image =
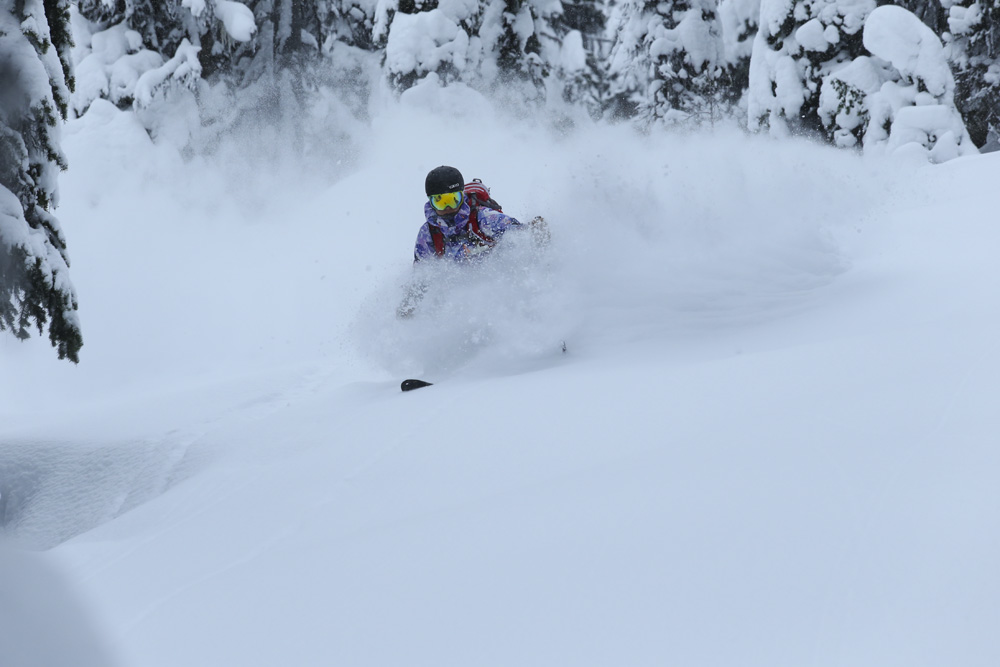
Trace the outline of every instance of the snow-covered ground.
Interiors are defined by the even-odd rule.
[[[1000,660],[1000,484],[998,231],[993,214],[1000,156],[975,156],[932,167],[722,131],[707,135],[639,137],[620,127],[560,136],[484,118],[449,118],[414,107],[383,111],[349,157],[292,167],[280,157],[262,163],[260,146],[234,146],[222,160],[183,161],[172,147],[152,145],[132,117],[99,102],[63,138],[72,167],[62,178],[59,215],[69,240],[85,338],[80,366],[58,362],[45,341],[0,338],[0,515],[8,538],[37,550],[66,579],[122,666],[393,665],[995,666]],[[438,299],[411,321],[395,320],[421,215],[423,174],[442,162],[486,181],[509,214],[547,217],[554,241],[543,255],[518,239],[483,269],[433,276]],[[413,375],[438,384],[404,395],[398,382]]]

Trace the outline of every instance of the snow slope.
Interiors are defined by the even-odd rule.
[[[778,143],[722,131],[713,135],[637,137],[618,127],[558,136],[481,117],[473,124],[411,106],[382,112],[349,165],[317,162],[299,170],[238,160],[184,163],[171,148],[152,145],[130,117],[97,103],[64,139],[73,168],[63,177],[61,217],[69,239],[86,340],[79,367],[57,363],[43,341],[0,343],[5,385],[0,396],[0,506],[8,538],[37,549],[69,579],[122,665],[995,665],[998,660],[1000,513],[996,335],[1000,328],[991,187],[1000,173],[995,154],[932,167],[870,160],[804,143]],[[508,212],[524,219],[541,212],[550,221],[554,243],[544,256],[516,241],[483,272],[433,277],[441,302],[407,323],[394,320],[420,222],[422,175],[442,162],[484,179]],[[403,395],[397,383],[412,374],[439,384]]]

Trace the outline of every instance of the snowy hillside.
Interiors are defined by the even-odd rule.
[[[79,367],[56,361],[44,341],[0,340],[4,385],[0,399],[0,507],[7,538],[37,550],[66,577],[118,664],[130,666],[315,665],[915,665],[994,666],[1000,658],[1000,561],[996,337],[1000,327],[993,186],[1000,174],[996,155],[967,157],[934,167],[719,131],[712,135],[639,137],[626,129],[603,128],[555,138],[543,130],[443,117],[413,95],[377,118],[357,154],[340,163],[260,161],[261,145],[233,146],[226,159],[185,162],[169,147],[152,145],[134,118],[100,102],[65,131],[63,144],[72,167],[62,178],[60,218],[68,236],[85,340]],[[434,277],[438,303],[407,322],[393,315],[408,278],[426,171],[444,162],[487,182],[507,212],[522,219],[545,215],[554,240],[543,255],[515,238],[490,267]],[[413,375],[437,384],[403,395],[398,381]]]

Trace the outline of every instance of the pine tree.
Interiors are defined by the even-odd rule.
[[[524,0],[503,0],[504,10],[501,15],[502,31],[495,50],[496,63],[499,71],[498,85],[507,86],[515,82],[531,82],[537,85],[541,83],[544,64],[540,56],[541,46],[536,26],[540,16],[532,4]]]
[[[492,96],[497,103],[515,112],[526,107],[537,108],[545,99],[545,78],[550,74],[550,64],[543,58],[540,31],[546,24],[546,19],[531,0],[488,0],[484,3],[452,3],[440,8],[435,0],[400,0],[396,11],[386,10],[384,15],[376,19],[375,36],[378,41],[386,24],[385,75],[396,90],[401,92],[430,77],[440,85],[460,82]],[[562,10],[559,2],[546,5],[554,14]]]
[[[897,0],[894,4],[903,7],[915,15],[938,36],[948,31],[948,11],[943,3],[939,0]],[[880,5],[888,3],[880,2]]]
[[[549,86],[555,96],[571,107],[582,107],[594,120],[602,115],[607,92],[603,74],[603,35],[606,29],[606,16],[596,0],[568,0],[561,4],[561,10],[547,17],[546,25],[539,31],[544,45],[544,41],[550,41],[552,46],[548,60],[552,64],[549,75]]]
[[[827,75],[866,52],[862,43],[862,28],[866,18],[876,6],[875,0],[795,0],[787,3],[766,1],[762,4],[759,31],[755,41],[750,66],[748,100],[748,121],[751,128],[768,128],[774,134],[802,134],[820,137],[828,136],[818,112],[822,81]]]
[[[964,119],[972,140],[977,146],[982,147],[992,135],[994,140],[1000,139],[1000,0],[962,0],[954,5],[950,3],[948,47],[949,57],[957,71],[956,78],[956,104]]]
[[[718,11],[722,29],[724,58],[726,65],[726,86],[729,99],[741,101],[749,87],[749,71],[754,39],[759,30],[760,0],[719,0]]]
[[[87,82],[74,97],[73,110],[82,115],[93,100],[103,96],[124,109],[132,109],[156,141],[164,135],[185,148],[202,151],[219,149],[223,136],[239,132],[268,139],[254,144],[260,147],[262,160],[273,157],[273,146],[281,145],[319,154],[321,147],[339,149],[350,139],[340,127],[351,125],[367,114],[375,57],[368,53],[385,40],[375,16],[389,15],[389,3],[376,5],[363,0],[120,0],[79,0],[81,14],[91,22],[92,38],[78,69]]]
[[[398,0],[394,8],[388,3],[382,6],[382,15],[377,17],[374,32],[374,41],[384,46],[384,73],[393,88],[400,93],[408,90],[429,74],[433,74],[444,84],[463,78],[460,65],[469,55],[469,34],[478,21],[478,14],[472,14],[469,7],[454,7],[455,11],[443,13],[439,10],[437,0]],[[413,49],[414,43],[419,43],[418,50]],[[433,57],[427,49],[434,50]]]
[[[605,79],[608,85],[607,100],[605,104],[605,117],[615,121],[627,120],[635,117],[649,83],[648,76],[649,64],[643,56],[642,41],[647,31],[643,17],[646,3],[642,0],[613,1],[609,6],[609,13],[606,25],[608,38],[612,45],[606,64]],[[655,8],[655,3],[649,3]]]
[[[872,11],[865,21],[863,42],[867,52],[823,78],[818,114],[835,144],[847,147],[861,145],[866,152],[889,152],[904,151],[912,155],[921,154],[934,163],[977,152],[954,102],[955,81],[940,39],[914,14],[899,6],[885,5]]]
[[[367,51],[374,51],[378,45],[375,35],[375,23],[374,6],[359,0],[318,0],[317,5],[317,17],[321,26],[320,33],[315,36],[321,41],[328,40]]]
[[[255,50],[253,40],[254,30],[248,28],[253,17],[245,3],[207,0],[119,0],[110,4],[105,0],[78,0],[80,14],[103,29],[124,27],[136,33],[141,41],[139,48],[160,55],[162,64],[173,62],[163,76],[156,77],[160,82],[158,88],[165,89],[174,84],[191,89],[197,79],[231,71],[234,63]],[[114,100],[122,109],[130,106],[135,98],[131,90],[123,94],[113,94]],[[184,74],[174,77],[177,66],[189,60],[196,51],[197,59],[193,78],[190,65],[183,68]],[[292,0],[265,0],[270,4],[283,1],[291,4]],[[114,68],[115,63],[105,63],[109,70]],[[134,47],[127,55],[136,52]],[[192,45],[195,51],[189,51]]]
[[[721,23],[716,12],[716,0],[676,0],[661,2],[654,0],[628,0],[615,8],[611,21],[616,27],[609,74],[613,96],[612,115],[618,117],[635,115],[647,122],[695,124],[719,119],[741,93],[734,89],[731,71],[724,59]]]
[[[89,20],[106,28],[123,23],[130,29],[136,31],[141,37],[143,46],[168,58],[172,56],[183,40],[191,37],[185,25],[185,20],[190,20],[190,10],[181,6],[179,0],[118,0],[111,2],[104,0],[77,0],[77,6],[80,14]]]
[[[23,340],[34,326],[41,334],[47,324],[50,340],[60,356],[77,362],[82,340],[77,315],[77,301],[68,273],[69,264],[65,240],[57,219],[49,212],[56,205],[58,172],[67,166],[59,145],[59,121],[66,118],[71,82],[67,52],[70,44],[68,3],[63,0],[26,0],[15,3],[0,3],[0,328]]]
[[[323,85],[327,70],[318,66],[322,57],[322,44],[326,37],[324,18],[329,19],[330,2],[306,2],[295,0],[257,0],[245,3],[252,9],[257,29],[252,39],[231,46],[225,65],[220,68],[216,78],[234,82],[231,92],[233,108],[239,111],[246,122],[275,126],[274,119],[283,118],[284,142],[301,152],[305,148],[306,142],[302,126],[303,110],[308,107],[319,87]],[[218,33],[217,26],[213,31],[213,39],[228,40],[224,32]]]

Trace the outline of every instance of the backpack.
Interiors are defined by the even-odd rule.
[[[480,179],[475,179],[464,186],[464,194],[470,205],[469,224],[469,235],[481,245],[492,247],[496,243],[494,239],[481,230],[478,220],[478,208],[484,207],[502,212],[502,208],[490,195],[489,189],[484,185]],[[429,228],[436,255],[443,256],[444,252],[444,234],[434,226],[430,224]]]

